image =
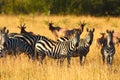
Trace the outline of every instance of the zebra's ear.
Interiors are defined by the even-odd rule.
[[[9,31],[8,29],[6,33],[7,33],[8,35]]]
[[[114,33],[114,30],[110,31],[113,33]]]
[[[4,34],[5,33],[6,27],[4,25],[3,29]]]
[[[92,32],[96,31],[95,30],[95,29],[94,27]]]

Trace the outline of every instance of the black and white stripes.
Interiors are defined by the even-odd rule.
[[[46,55],[52,58],[56,59],[60,59],[62,62],[66,57],[68,61],[68,64],[70,64],[70,58],[74,53],[76,49],[76,47],[79,41],[81,32],[79,31],[75,31],[73,38],[67,41],[61,42],[56,42],[47,38],[39,40],[36,44],[35,46],[37,54],[38,52],[41,58],[41,63],[44,58],[45,56]]]
[[[8,53],[13,53],[14,56],[15,54],[15,56],[19,54],[20,53],[25,53],[30,57],[28,58],[33,58],[34,56],[34,51],[30,45],[25,43],[26,42],[19,40],[21,39],[13,38],[9,38],[5,41],[4,46],[6,51],[7,50]]]
[[[77,51],[75,52],[75,56],[79,55],[80,60],[80,64],[83,64],[85,61],[87,55],[89,51],[91,45],[93,41],[94,33],[95,29],[94,28],[92,29],[88,30],[90,29],[86,29],[87,33],[84,38],[80,39],[79,46],[77,47]]]
[[[83,63],[85,60],[86,56],[89,51],[89,49],[93,41],[94,33],[95,29],[94,28],[89,30],[88,28],[86,29],[87,33],[84,38],[80,39],[77,49],[73,56],[74,57],[78,57],[79,55],[80,59],[80,64],[84,64]],[[62,42],[66,41],[69,39],[66,37],[61,37],[57,39],[57,41]]]
[[[60,64],[61,63],[63,62],[66,57],[69,65],[70,63],[70,58],[73,57],[79,57],[80,59],[80,64],[83,64],[85,61],[87,55],[90,50],[90,47],[93,41],[94,35],[94,33],[95,29],[86,29],[87,34],[86,34],[84,38],[80,38],[80,36],[83,31],[76,29],[73,30],[73,36],[69,37],[61,37],[57,39],[57,41],[52,40],[44,36],[37,35],[32,32],[28,32],[24,29],[26,28],[25,25],[21,25],[19,28],[21,29],[21,32],[19,33],[9,33],[9,30],[6,31],[6,27],[5,27],[2,29],[0,29],[0,55],[1,57],[1,53],[5,52],[10,53],[11,53],[16,56],[17,55],[20,53],[26,53],[29,57],[30,58],[34,59],[36,58],[40,59],[41,64],[47,54],[48,57],[54,58],[52,59],[60,60]],[[101,45],[102,46],[101,51],[103,63],[107,62],[108,64],[112,64],[114,53],[115,55],[115,49],[113,41],[113,35],[114,31],[112,31],[106,30],[107,34],[106,38],[103,39],[105,40],[100,40],[99,42]]]
[[[109,64],[112,64],[114,53],[115,55],[115,49],[113,41],[113,35],[114,31],[112,31],[106,30],[107,36],[106,42],[105,40],[102,44],[102,46],[101,51],[103,63],[105,63],[105,62]]]
[[[2,40],[2,44],[3,46],[2,47],[4,48],[0,49],[6,51],[6,53],[11,53],[16,56],[18,53],[25,53],[30,57],[28,58],[32,58],[33,60],[34,55],[34,51],[30,45],[23,41],[17,38],[11,37],[9,37],[8,33],[10,32],[7,30],[8,31],[4,30],[0,33],[0,34],[4,36],[1,36]]]

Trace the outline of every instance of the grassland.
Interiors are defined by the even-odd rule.
[[[43,65],[39,65],[39,61],[34,61],[34,62],[28,59],[26,55],[23,54],[19,56],[16,58],[12,56],[8,56],[5,58],[1,58],[0,61],[0,80],[120,80],[120,46],[115,46],[116,48],[116,55],[115,53],[114,58],[113,65],[111,66],[104,65],[103,66],[100,52],[100,48],[97,48],[95,42],[98,37],[100,37],[100,32],[105,32],[106,29],[114,29],[116,33],[117,32],[120,32],[120,17],[101,17],[81,16],[36,16],[32,15],[26,16],[20,15],[16,16],[12,16],[0,15],[0,27],[6,26],[10,31],[11,32],[18,32],[19,34],[20,30],[16,27],[21,23],[25,23],[27,27],[26,31],[31,31],[35,33],[36,34],[44,35],[45,36],[52,39],[55,39],[51,32],[48,29],[48,23],[49,21],[53,21],[55,24],[61,26],[61,27],[71,29],[75,27],[79,27],[78,23],[81,21],[86,20],[84,21],[88,24],[85,27],[85,29],[88,28],[95,28],[94,39],[94,40],[90,48],[90,52],[88,53],[86,62],[83,67],[79,65],[79,58],[72,58],[71,60],[71,64],[70,68],[67,68],[67,62],[65,59],[63,66],[61,67],[56,65],[56,64],[53,59],[46,57]],[[80,36],[83,37],[85,34],[85,30],[84,33]]]

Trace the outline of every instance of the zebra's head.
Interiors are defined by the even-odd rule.
[[[74,30],[74,33],[71,39],[73,40],[73,44],[77,47],[79,43],[80,40],[80,36],[82,32],[81,30]]]
[[[107,45],[109,48],[112,44],[113,46],[113,36],[114,30],[106,30],[107,36]]]
[[[9,30],[7,30],[7,32],[5,27],[2,29],[0,29],[0,54],[2,54],[2,50],[3,52],[5,42],[8,38],[8,36]]]
[[[89,29],[87,28],[86,30],[88,34],[85,36],[85,39],[89,45],[91,45],[93,40],[94,34],[93,34],[95,30],[93,27],[93,29]]]

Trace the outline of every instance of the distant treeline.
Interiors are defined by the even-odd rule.
[[[32,14],[30,13],[35,14],[36,14],[55,15],[53,14],[57,15],[72,15],[70,14],[75,15],[91,15],[100,16],[109,15],[116,16],[120,16],[120,0],[0,0],[0,13],[3,14]]]

